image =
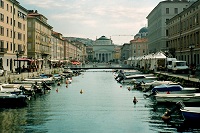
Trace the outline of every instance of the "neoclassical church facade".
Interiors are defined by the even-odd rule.
[[[115,47],[111,39],[106,38],[108,37],[102,36],[100,38],[96,39],[93,45],[94,58],[98,61],[101,62],[108,62],[113,60],[114,58],[114,51]]]

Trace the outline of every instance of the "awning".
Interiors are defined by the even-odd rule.
[[[34,60],[27,58],[17,58],[19,59],[15,59],[15,61],[28,61],[33,62]]]
[[[72,63],[72,65],[80,65],[82,63],[75,61],[70,63]]]

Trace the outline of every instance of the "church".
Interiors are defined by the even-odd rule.
[[[94,58],[99,62],[106,62],[113,61],[114,57],[114,49],[115,47],[111,39],[108,38],[104,36],[99,37],[101,38],[96,39],[93,45]]]

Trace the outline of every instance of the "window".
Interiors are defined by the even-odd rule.
[[[9,46],[8,47],[9,43],[7,40],[7,50]]]
[[[178,14],[178,8],[174,8],[174,13],[177,14]]]
[[[169,14],[169,8],[166,8],[166,14]]]
[[[4,8],[4,1],[2,0],[0,0],[0,7],[3,8]]]
[[[10,11],[12,14],[12,6],[10,6]]]
[[[0,26],[0,35],[4,35],[4,27],[2,26]]]
[[[4,14],[0,13],[0,21],[2,21],[3,23],[4,19]]]
[[[22,25],[19,21],[18,24],[18,28],[20,28],[21,30],[22,26]]]
[[[7,27],[7,34],[6,34],[8,38],[9,36],[9,29]]]
[[[22,34],[20,33],[18,33],[18,39],[21,40],[22,40]]]
[[[4,41],[2,40],[0,40],[0,47],[3,48],[4,48]]]
[[[9,17],[7,15],[7,25],[9,22]]]
[[[14,33],[13,38],[17,37],[16,36],[16,32],[14,30],[13,35]]]
[[[10,44],[10,49],[12,52],[12,41]]]
[[[25,32],[25,24],[23,24],[23,29]]]
[[[10,24],[12,25],[12,17],[10,20]]]

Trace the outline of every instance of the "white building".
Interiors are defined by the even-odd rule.
[[[168,20],[176,15],[181,12],[189,6],[190,2],[187,0],[166,0],[168,1],[163,1],[158,4],[149,14],[147,17],[148,21],[148,43],[149,53],[154,53],[162,50],[165,51],[167,46],[167,36],[166,23]]]
[[[115,47],[113,43],[112,44],[112,40],[107,38],[108,37],[102,36],[99,38],[95,40],[97,41],[95,41],[93,46],[94,56],[93,56],[95,60],[99,61],[100,62],[108,62],[113,60],[114,58],[114,51]]]

